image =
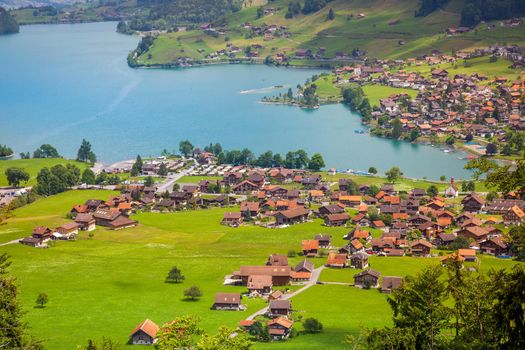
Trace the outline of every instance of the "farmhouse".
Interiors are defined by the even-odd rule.
[[[242,296],[238,293],[216,293],[215,296],[214,303],[211,309],[217,310],[221,310],[238,311],[244,308],[241,302]]]
[[[315,240],[303,240],[302,243],[302,252],[304,256],[313,257],[317,256],[319,248],[319,241]]]
[[[239,194],[243,194],[250,193],[259,189],[259,186],[247,180],[245,180],[240,183],[234,186],[233,189],[234,192]]]
[[[476,251],[473,249],[459,249],[458,252],[458,256],[462,257],[466,262],[472,262],[476,261]]]
[[[151,345],[155,343],[157,339],[157,334],[160,328],[155,323],[148,319],[147,319],[141,323],[134,329],[130,335],[131,339],[131,344],[136,345]]]
[[[45,247],[47,242],[52,238],[53,231],[51,229],[41,226],[37,226],[39,227],[34,228],[31,236],[23,238],[20,242],[22,244],[35,247]]]
[[[354,286],[359,288],[363,288],[367,289],[372,288],[377,288],[379,285],[380,272],[375,270],[369,269],[367,269],[355,275],[354,276]]]
[[[474,192],[473,192],[468,195],[462,200],[463,207],[463,211],[468,212],[477,213],[481,213],[481,212],[484,207],[486,203],[486,201],[476,193]]]
[[[272,277],[272,284],[275,286],[281,286],[290,284],[291,272],[291,266],[241,266],[239,271],[233,273],[234,277],[235,277],[241,280],[241,284],[246,285],[250,276],[255,275],[267,275]]]
[[[416,256],[426,256],[430,255],[430,251],[432,247],[431,243],[425,240],[421,239],[420,239],[411,243],[410,247],[413,255]]]
[[[319,234],[317,235],[313,238],[319,242],[319,247],[322,248],[329,248],[331,245],[332,236],[330,235]]]
[[[225,212],[222,219],[221,224],[235,227],[240,225],[242,222],[242,217],[240,212]]]
[[[288,260],[287,256],[278,254],[271,254],[268,258],[268,260],[266,264],[268,266],[288,266]]]
[[[344,268],[348,266],[347,259],[347,254],[339,254],[334,252],[330,252],[328,255],[326,266],[328,267],[337,268]]]
[[[506,243],[500,238],[502,237],[496,237],[482,241],[479,245],[480,247],[480,251],[484,254],[488,254],[496,256],[499,256],[508,254],[508,247]]]
[[[280,316],[289,317],[291,313],[292,309],[290,300],[271,300],[269,306],[268,313],[270,317],[275,317]]]
[[[246,202],[241,202],[240,209],[240,210],[242,214],[245,219],[255,218],[259,213],[259,211],[260,207],[259,202],[248,202],[244,201]]]
[[[271,293],[273,284],[272,283],[272,277],[268,275],[252,275],[248,277],[247,287],[250,293],[256,293],[260,295],[266,295]]]
[[[331,205],[321,206],[318,211],[320,216],[323,217],[329,215],[344,213],[345,211],[343,207],[339,205],[335,204],[333,204]]]
[[[399,288],[402,284],[402,277],[392,276],[386,276],[382,278],[381,288],[381,292],[386,294],[390,294],[393,290]]]
[[[79,225],[79,229],[83,231],[92,231],[96,229],[96,222],[92,214],[88,213],[84,214],[84,213],[77,215],[74,220]]]
[[[293,325],[293,321],[287,318],[283,317],[279,317],[269,321],[267,324],[270,336],[274,340],[280,340],[288,338],[290,334]]]
[[[79,224],[75,222],[70,222],[65,224],[64,224],[56,228],[54,234],[53,232],[53,236],[57,239],[61,239],[66,240],[73,239],[78,234]]]
[[[338,214],[330,214],[325,217],[325,225],[330,226],[344,226],[350,218],[349,214],[345,213],[340,213]]]
[[[511,207],[503,216],[505,226],[514,225],[520,225],[522,224],[525,217],[525,214],[523,210],[519,207],[515,205],[515,206]]]
[[[350,261],[351,267],[358,269],[366,269],[368,266],[368,254],[367,254],[363,252],[359,252],[354,254],[350,257]]]
[[[305,222],[310,214],[310,210],[301,207],[297,207],[297,208],[280,211],[275,215],[277,225],[293,224],[298,223]]]

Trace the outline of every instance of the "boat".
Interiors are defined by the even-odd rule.
[[[356,129],[353,131],[357,134],[363,134],[366,132],[364,130]]]

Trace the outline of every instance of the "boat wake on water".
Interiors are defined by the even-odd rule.
[[[267,87],[263,88],[246,90],[242,90],[241,89],[240,94],[260,94],[272,92],[272,91],[277,90],[288,88],[290,86],[277,85],[275,86]]]

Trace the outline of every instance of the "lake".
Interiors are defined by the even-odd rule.
[[[443,175],[468,178],[462,153],[445,153],[437,148],[377,138],[353,132],[361,128],[359,116],[342,105],[328,105],[316,110],[306,110],[289,106],[259,104],[261,97],[294,88],[319,70],[289,69],[251,65],[222,65],[175,70],[132,69],[127,66],[126,56],[137,44],[139,38],[115,33],[115,23],[90,23],[92,24],[23,26],[19,35],[0,36],[0,143],[10,145],[17,153],[31,151],[44,143],[51,143],[66,157],[74,157],[82,138],[90,140],[100,161],[108,163],[141,155],[158,155],[163,149],[176,150],[180,141],[186,139],[201,147],[211,142],[219,142],[227,149],[248,147],[256,153],[270,150],[283,153],[302,148],[310,154],[322,153],[328,168],[367,170],[369,166],[375,166],[382,172],[397,164],[408,177],[425,177],[436,179]],[[267,88],[283,84],[283,90],[277,91]]]

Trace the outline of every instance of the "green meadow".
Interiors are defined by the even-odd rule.
[[[88,339],[107,336],[125,345],[132,329],[147,317],[160,324],[180,315],[192,314],[200,317],[202,325],[208,332],[213,332],[221,325],[236,326],[239,321],[266,305],[262,300],[244,298],[248,310],[241,312],[216,311],[210,310],[215,292],[245,292],[245,287],[222,286],[223,278],[243,265],[263,264],[271,253],[287,254],[289,250],[299,251],[302,239],[312,239],[315,234],[322,233],[333,235],[333,244],[340,247],[345,241],[341,238],[350,228],[327,228],[320,219],[283,229],[268,229],[252,226],[242,226],[236,229],[219,225],[224,212],[238,208],[216,208],[212,209],[161,214],[157,213],[141,213],[134,216],[141,224],[137,227],[114,232],[98,227],[92,238],[82,232],[76,241],[58,242],[49,249],[38,249],[15,244],[0,247],[0,252],[6,252],[13,258],[12,273],[17,277],[20,288],[20,297],[31,334],[44,341],[46,347],[52,349],[72,349],[78,344],[86,344]],[[384,296],[376,290],[361,290],[345,285],[316,285],[292,299],[296,315],[318,318],[324,325],[324,333],[317,335],[301,335],[282,343],[256,344],[255,349],[341,348],[346,334],[358,335],[363,328],[387,325],[391,323],[391,312]],[[15,217],[0,229],[0,237],[3,242],[28,235],[35,225],[53,226],[67,221],[66,215],[72,205],[93,198],[105,199],[113,193],[109,191],[70,191],[38,201],[15,211]],[[387,275],[406,275],[415,273],[428,264],[438,263],[438,259],[373,257],[370,262],[372,267]],[[324,270],[320,281],[350,283],[355,270]],[[186,278],[182,284],[168,284],[163,281],[172,266],[179,266]],[[199,286],[205,295],[198,301],[191,302],[183,299],[183,290],[193,285]],[[514,263],[483,256],[481,266],[509,267]],[[49,304],[42,309],[34,307],[37,295],[42,292],[49,295]],[[314,265],[319,266],[325,263],[325,258],[315,258]],[[289,259],[292,265],[297,264],[303,257],[297,256]],[[303,327],[297,322],[297,330]]]
[[[42,168],[47,167],[49,168],[59,164],[65,165],[70,164],[74,164],[82,170],[89,166],[87,165],[89,164],[61,158],[53,158],[51,159],[22,159],[4,160],[0,160],[0,186],[7,186],[8,184],[7,179],[5,175],[6,170],[11,167],[16,167],[21,168],[28,172],[30,176],[30,180],[24,185],[31,186],[36,184],[36,177],[38,173]]]
[[[366,51],[369,58],[406,58],[429,52],[435,48],[449,53],[453,51],[476,48],[502,42],[520,44],[525,43],[525,32],[523,26],[516,28],[506,28],[499,26],[499,21],[495,21],[495,28],[488,29],[486,24],[481,24],[474,30],[466,34],[451,36],[445,34],[446,28],[459,26],[462,0],[452,0],[441,10],[436,11],[425,17],[414,17],[414,13],[421,3],[417,0],[355,0],[351,1],[335,0],[319,11],[308,15],[299,14],[290,19],[285,19],[289,0],[276,0],[267,6],[278,9],[275,14],[256,19],[256,6],[249,7],[238,12],[226,15],[223,20],[226,24],[226,34],[215,37],[206,34],[200,30],[163,34],[158,37],[148,51],[139,57],[138,62],[146,65],[167,64],[175,62],[178,57],[188,57],[199,60],[204,59],[206,55],[225,48],[227,43],[231,43],[243,49],[251,44],[259,44],[265,46],[259,52],[259,64],[266,57],[282,51],[293,58],[296,48],[309,48],[315,53],[320,46],[326,48],[326,56],[333,58],[336,52],[350,53],[355,47]],[[250,38],[241,28],[241,24],[249,22],[253,25],[272,24],[287,27],[292,37],[276,37],[267,41],[261,36]],[[290,65],[316,65],[321,62],[291,59]],[[327,20],[329,8],[333,9],[335,16],[334,20]],[[334,60],[333,64],[345,64]],[[364,18],[358,18],[358,14],[363,14]]]

